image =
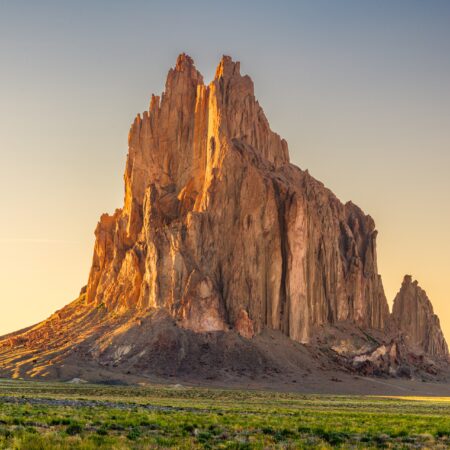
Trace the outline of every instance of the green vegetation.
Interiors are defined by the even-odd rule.
[[[135,387],[127,386],[77,385],[0,380],[0,448],[33,450],[54,448],[61,449],[221,448],[226,449],[277,448],[448,448],[450,444],[450,400],[446,398],[395,398],[305,395],[288,393],[152,386]]]

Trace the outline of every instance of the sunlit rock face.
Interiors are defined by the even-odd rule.
[[[240,64],[226,56],[222,58],[213,81],[205,85],[191,58],[183,53],[168,74],[164,93],[160,97],[152,96],[149,109],[135,119],[129,133],[129,149],[124,178],[125,184],[125,205],[111,216],[103,214],[97,227],[93,262],[87,289],[87,302],[96,306],[103,305],[116,314],[164,309],[183,327],[199,332],[234,329],[249,338],[266,327],[279,330],[298,342],[308,342],[316,326],[346,321],[368,328],[383,329],[388,322],[389,312],[380,277],[377,270],[375,226],[373,220],[352,203],[343,204],[320,182],[290,163],[287,142],[272,131],[261,107],[255,98],[252,79],[240,74]]]
[[[448,359],[448,348],[440,326],[439,318],[434,314],[433,307],[425,291],[419,286],[417,281],[413,281],[411,276],[407,275],[404,279],[401,288],[394,301],[392,314],[392,318],[397,330],[403,334],[408,344],[421,350],[427,354],[444,359]]]

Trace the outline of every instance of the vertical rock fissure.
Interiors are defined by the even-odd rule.
[[[287,335],[289,335],[289,306],[287,296],[287,290],[286,281],[287,283],[288,246],[286,229],[285,204],[285,199],[281,197],[281,191],[276,179],[273,180],[273,185],[277,207],[277,213],[280,237],[280,241],[281,261],[282,265],[281,269],[280,290],[280,309],[279,314],[280,318],[281,330]]]

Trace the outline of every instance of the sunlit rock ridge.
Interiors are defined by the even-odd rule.
[[[278,329],[296,341],[308,342],[314,326],[348,320],[365,327],[383,329],[388,321],[389,313],[376,263],[376,232],[373,220],[352,203],[344,205],[323,185],[290,163],[287,143],[271,130],[263,111],[255,98],[252,79],[240,74],[239,64],[226,55],[222,58],[213,81],[205,85],[191,58],[183,53],[168,74],[165,91],[160,97],[152,96],[149,111],[137,116],[129,132],[129,150],[125,174],[125,205],[112,216],[103,215],[97,228],[94,258],[87,289],[87,301],[119,313],[131,309],[165,308],[182,326],[198,331],[214,331],[232,328],[249,337],[267,327]]]

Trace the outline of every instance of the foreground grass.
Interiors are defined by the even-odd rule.
[[[355,397],[351,396],[318,396],[269,392],[169,387],[120,387],[89,385],[75,386],[62,383],[37,383],[0,380],[0,448],[25,449],[78,449],[211,448],[245,449],[256,448],[450,448],[450,403],[448,399]]]

